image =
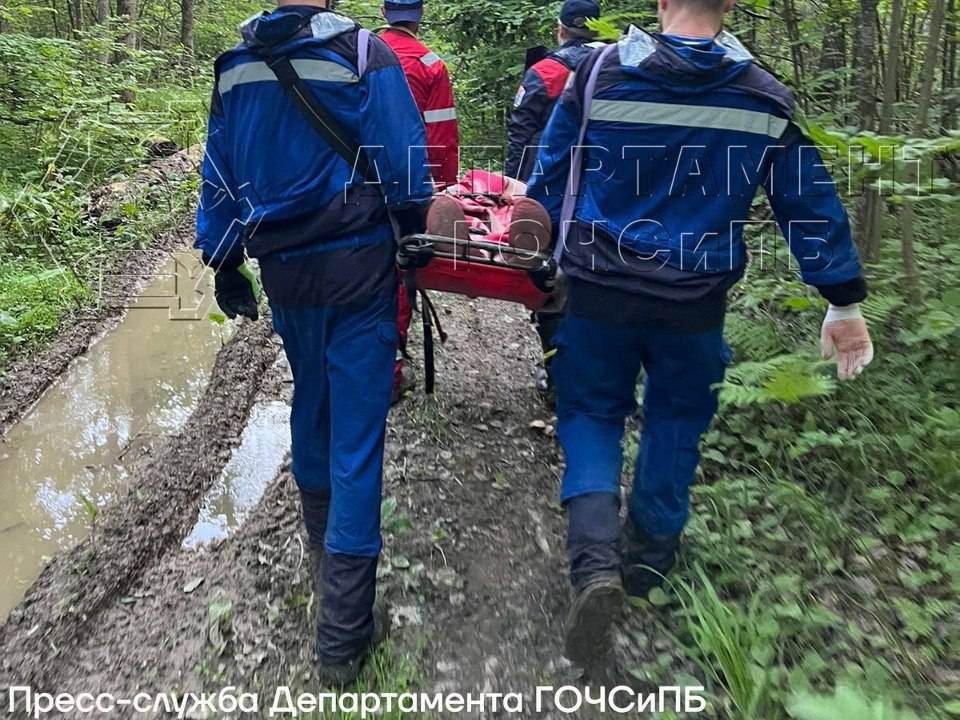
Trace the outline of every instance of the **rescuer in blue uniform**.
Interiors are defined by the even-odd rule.
[[[376,568],[381,547],[380,516],[383,452],[397,341],[397,288],[395,233],[422,232],[424,212],[432,193],[423,125],[397,58],[378,37],[366,35],[352,20],[326,9],[323,3],[300,0],[251,19],[242,26],[242,44],[217,59],[195,245],[215,272],[216,296],[224,313],[257,318],[257,290],[244,256],[257,257],[275,328],[280,335],[293,372],[292,469],[301,493],[314,575],[321,598],[316,640],[321,679],[328,684],[351,683],[384,625],[375,604]],[[363,149],[375,175],[364,176],[315,129],[278,81],[274,60],[286,56],[304,85]]]
[[[527,194],[542,203],[563,235],[561,266],[569,281],[568,310],[559,330],[553,371],[558,393],[558,435],[567,459],[561,495],[568,515],[568,551],[575,598],[566,627],[567,656],[586,666],[609,650],[609,630],[624,593],[643,596],[672,568],[688,513],[688,490],[699,462],[698,445],[717,409],[716,388],[731,357],[722,336],[727,292],[743,275],[747,258],[742,233],[756,190],[762,186],[805,282],[815,287],[829,304],[821,338],[823,357],[836,355],[840,379],[855,378],[872,358],[872,342],[858,306],[868,292],[845,210],[818,153],[796,123],[794,99],[779,81],[755,64],[748,50],[721,26],[735,0],[657,0],[662,32],[651,34],[632,27],[616,46],[595,51],[580,67],[561,97],[541,141],[541,174],[534,174]],[[644,371],[643,423],[625,529],[621,532],[619,517],[623,422],[635,409],[635,385]]]

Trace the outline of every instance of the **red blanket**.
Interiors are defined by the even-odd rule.
[[[461,206],[469,224],[470,232],[489,242],[508,244],[509,230],[513,209],[514,198],[525,196],[526,185],[519,181],[496,173],[475,169],[466,172],[457,184],[447,187],[443,192],[456,198]]]

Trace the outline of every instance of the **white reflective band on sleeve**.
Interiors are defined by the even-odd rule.
[[[290,61],[300,77],[306,81],[347,82],[358,82],[358,76],[351,70],[331,61],[307,59],[295,59]],[[224,95],[238,85],[259,82],[277,82],[277,78],[271,69],[263,62],[258,61],[243,64],[224,72],[220,77],[218,86],[220,94]]]
[[[420,60],[425,66],[429,67],[442,59],[434,52],[430,52],[420,58]]]
[[[423,113],[424,121],[426,123],[434,123],[452,120],[455,120],[457,116],[455,109],[451,107],[447,108],[432,110],[428,110]]]
[[[593,100],[590,112],[590,120],[694,127],[745,132],[779,138],[787,127],[788,120],[763,112],[733,108],[633,101],[603,100]]]

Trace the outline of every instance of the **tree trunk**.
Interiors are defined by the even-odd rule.
[[[861,70],[855,74],[854,90],[858,98],[858,125],[861,130],[873,130],[876,115],[875,70],[875,59],[877,52],[877,43],[875,18],[878,0],[861,0],[857,30],[854,43],[854,62]]]
[[[96,11],[97,22],[101,24],[108,22],[111,16],[111,4],[110,0],[97,0]]]
[[[941,124],[946,131],[955,130],[958,109],[960,111],[960,103],[957,98],[951,97],[956,90],[957,56],[958,47],[957,36],[958,31],[955,0],[949,0],[947,11],[946,33],[945,38],[942,87],[944,99],[941,115]]]
[[[938,55],[940,48],[940,36],[946,10],[946,0],[933,0],[926,48],[923,66],[921,70],[921,83],[913,134],[920,136],[927,135],[929,110],[934,76],[938,62]],[[914,209],[912,200],[905,198],[900,215],[901,256],[905,281],[911,301],[915,303],[920,301],[920,274],[914,244]]]
[[[84,5],[82,0],[73,0],[74,8],[74,29],[77,31],[83,31],[86,27],[86,23],[84,15]]]
[[[137,0],[118,0],[117,5],[117,13],[118,17],[124,18],[130,25],[128,32],[124,37],[124,42],[127,47],[131,49],[136,49],[137,45],[137,35],[136,28],[134,24],[138,19],[137,6]]]
[[[60,37],[61,33],[58,20],[58,12],[55,0],[50,0],[51,16],[54,30],[54,34],[56,37]]]
[[[915,128],[916,134],[920,135],[924,134],[927,127],[934,77],[936,73],[937,61],[940,48],[940,36],[945,14],[946,6],[945,0],[933,0],[924,63],[921,72],[921,84],[919,93]]]
[[[875,63],[877,39],[875,18],[877,10],[877,0],[861,0],[856,34],[854,40],[853,61],[861,69],[854,77],[853,89],[858,99],[858,126],[860,130],[873,130],[876,116],[875,76],[876,72]],[[880,198],[876,190],[871,188],[866,190],[857,206],[856,213],[856,240],[867,261],[872,262],[876,261],[880,252]]]
[[[194,0],[181,0],[181,36],[180,40],[181,44],[188,52],[192,56],[194,52]]]
[[[827,25],[824,32],[823,43],[823,50],[818,67],[818,74],[832,74],[822,85],[820,94],[821,100],[829,110],[834,111],[844,95],[843,88],[838,72],[846,65],[846,24],[843,18],[838,16],[827,17]]]
[[[891,12],[891,19],[886,69],[883,81],[884,92],[879,124],[879,131],[885,135],[891,132],[894,106],[897,96],[898,76],[901,60],[901,41],[904,18],[904,0],[893,0]]]
[[[137,0],[118,0],[117,5],[117,14],[122,20],[128,24],[128,29],[123,39],[124,43],[128,49],[135,50],[137,46],[137,34],[135,24],[137,20]],[[121,92],[121,98],[126,104],[131,105],[135,102],[135,92],[131,89]],[[117,63],[123,61],[125,53],[116,59]]]
[[[793,68],[795,90],[799,91],[801,87],[805,70],[801,36],[796,11],[792,0],[783,0],[783,17],[789,38]]]

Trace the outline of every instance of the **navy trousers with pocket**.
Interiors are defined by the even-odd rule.
[[[636,411],[637,382],[642,369],[646,375],[643,396],[643,421],[629,511],[635,523],[651,534],[678,535],[688,519],[689,491],[699,460],[698,443],[718,408],[714,385],[722,381],[730,357],[721,326],[705,332],[681,332],[652,323],[606,323],[568,313],[559,328],[553,371],[557,389],[557,430],[567,463],[562,483],[562,501],[599,492],[619,495],[623,453],[621,446],[626,418]]]
[[[291,418],[293,473],[298,484],[306,490],[332,492],[325,546],[328,553],[367,556],[378,556],[381,547],[380,516],[382,473],[386,420],[390,405],[393,371],[398,340],[396,298],[393,294],[359,308],[346,306],[290,307],[272,305],[273,324],[281,338],[293,372],[294,394]]]

